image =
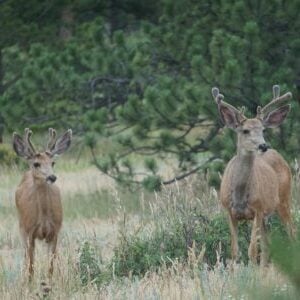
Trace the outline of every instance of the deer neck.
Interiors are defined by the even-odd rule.
[[[249,202],[250,195],[250,191],[249,187],[251,183],[251,180],[253,172],[255,156],[256,156],[255,152],[250,152],[238,151],[237,156],[233,181],[232,198],[232,205],[235,210],[240,214],[244,214]]]
[[[43,215],[47,214],[49,209],[49,199],[51,196],[51,185],[49,184],[43,179],[35,178],[32,173],[33,189],[33,196],[36,202],[39,212]]]
[[[242,150],[237,152],[237,160],[236,169],[238,169],[238,171],[236,174],[236,182],[239,184],[246,184],[251,176],[252,170],[254,166],[254,162],[256,154],[255,152],[247,152]]]
[[[39,191],[45,191],[45,192],[49,189],[50,185],[44,180],[46,179],[35,178],[33,175],[33,182],[35,189],[37,189]]]

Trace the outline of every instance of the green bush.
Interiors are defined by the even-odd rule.
[[[184,262],[188,259],[189,249],[195,245],[197,256],[204,245],[206,249],[204,256],[204,261],[212,268],[219,258],[226,265],[226,259],[230,258],[230,235],[227,218],[222,215],[216,215],[213,219],[209,220],[203,217],[188,223],[177,222],[170,224],[170,228],[158,229],[148,236],[142,234],[138,236],[134,235],[126,237],[122,237],[118,246],[114,250],[114,255],[110,265],[114,267],[115,275],[119,276],[138,275],[143,275],[148,271],[155,271],[162,265],[171,265],[173,260],[177,259]],[[250,224],[246,222],[240,224],[239,229],[239,244],[241,252],[241,261],[247,263],[248,259],[247,252],[250,236]]]
[[[176,261],[186,264],[190,264],[191,254],[202,259],[195,261],[199,268],[204,264],[211,268],[220,263],[226,265],[231,256],[231,239],[227,215],[219,205],[215,190],[209,187],[208,182],[203,176],[197,176],[194,181],[187,181],[183,184],[161,189],[149,203],[151,214],[148,209],[144,210],[141,223],[138,232],[129,233],[125,218],[120,227],[120,234],[118,244],[113,250],[112,259],[104,266],[97,260],[94,248],[87,242],[83,245],[80,255],[80,277],[83,284],[94,283],[99,284],[105,282],[107,278],[125,276],[143,276],[149,271],[158,271],[162,266],[169,267]],[[239,231],[238,238],[240,254],[240,262],[248,264],[248,249],[250,241],[252,223],[245,221],[239,223]],[[266,223],[268,231],[272,234],[286,235],[285,229],[278,216],[274,215],[268,218]],[[296,227],[300,229],[300,215],[295,211],[294,219]]]
[[[19,162],[19,158],[18,157],[15,153],[10,145],[6,144],[0,144],[0,164],[3,165],[7,165],[16,164]]]
[[[182,235],[181,237],[177,234],[174,235],[173,232],[161,232],[156,232],[155,236],[150,237],[135,236],[133,235],[127,238],[121,238],[121,242],[114,250],[114,255],[110,265],[111,269],[113,267],[116,276],[122,276],[135,275],[142,276],[148,271],[155,271],[164,263],[171,265],[171,259],[178,258],[180,259],[186,256],[185,245]]]
[[[225,265],[231,257],[231,242],[230,231],[227,216],[225,212],[218,210],[217,198],[213,194],[213,190],[207,186],[207,180],[201,180],[201,178],[197,178],[197,189],[193,183],[187,183],[179,188],[175,186],[164,190],[156,195],[156,198],[151,205],[152,214],[150,218],[150,232],[148,225],[143,227],[138,234],[128,234],[125,230],[120,237],[118,246],[114,249],[112,261],[110,263],[110,268],[113,268],[116,276],[127,276],[130,274],[139,276],[143,275],[148,271],[154,271],[159,269],[163,265],[170,266],[174,260],[178,260],[184,263],[188,262],[189,254],[191,247],[197,256],[205,246],[205,252],[202,261],[212,268],[219,262]],[[240,254],[239,261],[248,264],[248,249],[250,241],[252,223],[245,221],[239,223],[238,234],[238,239]],[[268,232],[286,234],[285,229],[277,215],[275,215],[267,219],[267,226]],[[295,215],[296,227],[300,227],[297,217]],[[202,195],[199,199],[198,195]]]
[[[230,259],[231,256],[230,231],[227,217],[222,214],[216,216],[203,226],[201,224],[199,227],[199,232],[196,233],[194,237],[196,244],[201,245],[205,245],[206,249],[205,257],[204,257],[209,266],[213,266],[217,263],[218,256],[222,263],[226,264],[226,260]],[[239,225],[239,235],[238,233],[240,256],[240,261],[247,263],[248,261],[248,248],[250,240],[251,230],[251,224],[248,222],[241,222]]]
[[[89,284],[94,284],[98,286],[102,283],[107,280],[108,273],[106,272],[102,272],[100,266],[100,262],[96,255],[94,247],[87,241],[85,241],[82,246],[79,253],[79,265],[78,263],[80,278],[81,282],[83,286],[85,286]]]
[[[300,247],[300,242],[299,235],[297,240],[292,240],[288,239],[286,235],[282,235],[282,233],[277,232],[271,237],[270,253],[271,251],[272,260],[277,267],[286,274],[294,285],[296,289],[299,297],[300,295],[300,255],[299,251]]]

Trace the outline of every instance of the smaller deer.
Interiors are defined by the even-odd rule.
[[[224,96],[220,94],[217,88],[212,89],[213,96],[218,106],[218,110],[223,123],[237,133],[237,153],[230,161],[225,169],[220,188],[220,199],[223,205],[228,212],[231,235],[231,250],[232,258],[235,262],[238,256],[237,223],[241,220],[253,220],[250,245],[248,251],[249,258],[253,262],[257,263],[257,238],[260,237],[261,245],[261,265],[267,264],[268,257],[267,250],[268,245],[265,227],[265,218],[275,212],[277,212],[281,220],[286,226],[290,235],[294,236],[294,229],[291,218],[290,204],[291,184],[291,172],[289,166],[278,152],[269,148],[266,144],[263,135],[264,128],[270,128],[279,126],[285,119],[290,109],[290,105],[285,103],[293,96],[290,92],[280,96],[280,87],[276,85],[273,88],[273,100],[263,108],[257,107],[257,114],[255,118],[249,119],[244,116],[244,110],[239,110],[227,103],[223,101]]]
[[[34,147],[30,139],[33,132],[26,128],[24,138],[16,133],[13,134],[13,147],[18,156],[25,158],[28,161],[30,168],[24,175],[21,182],[16,191],[15,196],[16,205],[18,213],[20,230],[23,240],[25,248],[25,260],[28,264],[29,278],[32,278],[34,271],[33,265],[34,261],[35,239],[44,240],[48,245],[51,252],[49,275],[51,278],[53,271],[53,262],[56,255],[57,238],[62,224],[63,215],[60,192],[55,182],[57,178],[54,174],[53,169],[54,163],[54,156],[61,154],[67,150],[71,143],[72,132],[70,128],[60,138],[56,139],[56,131],[50,127],[49,132],[49,140],[47,145],[47,149],[43,152],[37,152]]]

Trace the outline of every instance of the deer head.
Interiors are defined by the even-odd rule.
[[[54,174],[53,167],[55,163],[54,158],[57,155],[61,154],[66,151],[69,147],[71,143],[72,133],[71,129],[67,130],[62,136],[56,139],[56,132],[53,128],[49,128],[49,138],[45,152],[37,152],[31,141],[32,131],[27,128],[26,127],[23,139],[19,134],[15,133],[13,135],[13,147],[16,153],[21,157],[25,158],[29,163],[33,176],[37,180],[45,181],[48,183],[54,183],[57,178]]]
[[[259,150],[263,152],[267,151],[268,147],[265,142],[263,132],[265,128],[273,128],[279,126],[284,120],[290,110],[290,105],[285,103],[293,96],[290,92],[280,96],[280,87],[277,85],[273,85],[273,100],[262,108],[258,105],[257,110],[257,114],[255,118],[246,118],[244,114],[244,107],[240,110],[229,104],[224,101],[224,96],[219,93],[219,89],[215,87],[212,90],[213,97],[218,106],[219,114],[223,123],[228,127],[232,129],[237,133],[238,139],[238,150],[244,153],[253,152]]]

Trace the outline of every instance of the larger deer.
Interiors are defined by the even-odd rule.
[[[30,168],[24,175],[22,180],[16,191],[15,198],[19,219],[20,231],[24,242],[25,250],[25,257],[28,264],[29,278],[32,278],[34,271],[33,267],[34,261],[35,239],[45,240],[48,243],[51,254],[49,272],[50,277],[53,272],[53,263],[56,253],[57,239],[63,220],[61,198],[59,188],[55,185],[56,177],[53,172],[54,160],[54,156],[62,153],[70,147],[72,132],[70,129],[57,139],[55,130],[49,128],[49,140],[47,145],[47,149],[43,152],[37,152],[30,140],[32,133],[29,129],[25,129],[24,139],[16,133],[13,134],[13,147],[16,153],[28,161]]]
[[[231,237],[231,254],[234,261],[238,258],[238,251],[237,226],[239,220],[253,220],[250,243],[248,251],[248,256],[251,261],[256,263],[258,254],[257,245],[257,240],[260,236],[261,254],[260,260],[262,265],[266,265],[268,259],[267,246],[268,246],[265,227],[265,218],[275,212],[277,212],[281,220],[286,226],[290,235],[294,236],[294,229],[291,218],[290,204],[291,184],[291,172],[287,163],[277,151],[270,149],[266,144],[263,135],[264,128],[271,128],[279,126],[284,120],[290,109],[290,105],[286,103],[292,96],[291,92],[280,96],[280,87],[276,84],[273,88],[273,100],[268,104],[262,108],[258,106],[256,118],[249,119],[245,117],[243,109],[239,110],[224,101],[224,97],[217,88],[212,88],[212,94],[217,104],[219,113],[223,123],[237,133],[237,154],[231,159],[226,168],[222,178],[220,193],[220,199],[223,205],[228,212]]]

